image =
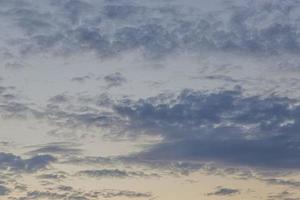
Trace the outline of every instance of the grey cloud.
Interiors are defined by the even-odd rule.
[[[125,20],[129,17],[133,15],[143,14],[141,13],[146,10],[144,7],[142,7],[131,5],[107,5],[103,7],[104,15],[104,16],[111,19],[116,19]]]
[[[224,188],[220,187],[222,188],[220,188],[216,191],[211,193],[206,194],[209,196],[213,196],[211,195],[218,196],[226,196],[235,195],[240,193],[240,191],[236,189]]]
[[[90,79],[91,77],[88,75],[84,76],[73,77],[71,80],[72,81],[81,83],[85,82],[85,81]]]
[[[300,48],[299,41],[299,28],[295,14],[299,9],[299,1],[292,1],[282,3],[282,1],[262,2],[258,1],[228,4],[224,3],[221,9],[212,11],[208,13],[202,13],[195,9],[186,7],[167,6],[162,3],[158,4],[128,3],[89,2],[76,0],[77,1],[54,1],[50,3],[46,1],[38,6],[33,3],[19,8],[17,4],[12,4],[6,17],[17,22],[16,29],[21,28],[25,37],[21,38],[11,38],[10,41],[22,41],[13,43],[24,53],[45,51],[70,53],[84,51],[93,51],[103,56],[113,56],[120,53],[132,50],[141,50],[145,56],[152,58],[158,58],[175,53],[188,51],[195,52],[212,51],[243,52],[257,55],[259,54],[270,55],[284,52],[289,53],[299,53]],[[115,28],[111,28],[106,24],[113,24]]]
[[[273,194],[268,196],[268,199],[271,200],[299,200],[299,198],[295,198],[291,197],[295,195],[294,194],[288,191],[283,191],[277,194]]]
[[[117,72],[115,73],[113,73],[105,76],[104,79],[107,85],[107,88],[116,87],[120,86],[128,81],[126,79],[121,73]]]
[[[8,194],[9,194],[10,190],[4,186],[0,185],[0,196],[4,196]]]
[[[13,62],[15,63],[6,63],[5,66],[6,68],[13,69],[20,69],[25,67],[25,65],[24,64]]]
[[[91,126],[104,128],[110,131],[106,136],[112,139],[117,138],[136,138],[146,135],[162,137],[162,141],[132,156],[139,160],[174,161],[211,161],[229,164],[274,168],[299,168],[300,164],[298,147],[299,143],[298,131],[300,122],[299,105],[297,100],[276,96],[244,96],[241,87],[232,90],[228,90],[211,93],[189,90],[184,90],[177,95],[160,95],[145,99],[134,101],[128,98],[113,101],[109,100],[108,110],[112,106],[112,111],[103,111],[84,109],[69,106],[65,109],[54,105],[46,109],[44,115],[64,128],[68,127],[73,129],[82,126]]]
[[[38,170],[43,169],[56,160],[53,156],[47,155],[38,155],[27,159],[23,159],[20,157],[10,153],[5,153],[1,152],[0,155],[0,168],[3,169],[17,171],[33,172]]]
[[[81,154],[81,149],[77,148],[75,148],[76,144],[62,143],[52,143],[43,145],[36,146],[32,146],[29,148],[33,148],[35,149],[27,153],[37,155],[45,153],[50,154],[57,154],[68,155]]]
[[[61,185],[57,187],[59,190],[66,191],[71,191],[74,189],[70,186],[67,186]]]
[[[216,93],[207,94],[200,92],[186,90],[177,96],[177,97],[162,101],[159,97],[139,100],[135,102],[126,101],[115,106],[115,111],[128,120],[126,123],[127,134],[136,136],[140,134],[158,134],[164,138],[162,142],[136,155],[139,159],[164,160],[187,160],[214,161],[226,163],[266,167],[286,168],[284,167],[298,168],[300,162],[298,159],[299,151],[297,150],[298,142],[297,132],[300,120],[299,117],[299,107],[296,100],[276,96],[264,97],[254,96],[250,97],[243,96],[241,90],[223,91]]]
[[[282,185],[294,187],[300,187],[300,183],[299,181],[291,180],[287,180],[274,178],[270,178],[268,179],[261,179],[264,181],[269,184],[278,185]]]
[[[46,191],[33,191],[27,192],[26,196],[18,198],[18,200],[33,199],[31,200],[44,198],[49,199],[54,199],[73,200],[95,200],[101,198],[113,198],[117,197],[136,198],[148,198],[152,197],[152,193],[145,193],[126,190],[118,190],[108,189],[97,191],[91,191],[87,192],[79,191],[69,188],[71,190],[63,190],[63,192],[57,191],[58,192]]]
[[[125,171],[118,170],[116,169],[112,170],[106,169],[102,169],[104,170],[87,170],[78,172],[79,175],[84,175],[92,177],[113,177],[122,178],[127,177],[130,175]]]
[[[43,198],[52,199],[65,199],[67,196],[67,194],[61,194],[53,192],[43,191],[31,191],[33,192],[28,192],[26,198],[27,199],[39,199]]]
[[[55,104],[65,103],[69,101],[69,100],[68,96],[64,94],[59,94],[61,95],[57,95],[53,97],[51,97],[48,101],[51,103],[57,103]]]
[[[123,197],[132,198],[147,198],[152,197],[152,195],[151,193],[147,193],[137,192],[125,190],[103,190],[103,191],[96,193],[96,194],[105,198]]]
[[[40,179],[56,180],[59,181],[66,178],[66,177],[65,173],[61,173],[57,172],[59,173],[46,174],[42,174],[38,176],[36,176]]]
[[[109,104],[106,108],[112,107],[111,111],[86,110],[82,111],[73,108],[64,110],[58,107],[52,107],[44,111],[51,121],[67,121],[60,126],[74,128],[82,126],[102,127],[110,131],[106,136],[112,139],[117,138],[136,138],[146,135],[162,137],[162,141],[155,145],[151,146],[136,154],[130,159],[174,162],[181,161],[194,161],[201,162],[210,161],[235,165],[242,165],[273,168],[299,168],[300,164],[298,147],[299,143],[298,131],[300,122],[299,105],[297,100],[276,96],[244,96],[241,87],[232,90],[228,90],[211,93],[189,90],[183,90],[180,94],[168,95],[160,95],[135,101],[128,98],[113,101],[109,100]]]
[[[88,170],[80,171],[76,174],[81,175],[82,175],[99,178],[119,178],[136,177],[159,177],[159,175],[157,174],[151,173],[153,174],[147,174],[141,171],[128,171],[116,169],[103,169],[99,170]]]
[[[4,118],[19,118],[24,119],[28,117],[28,116],[39,117],[41,116],[41,112],[33,108],[33,104],[22,102],[20,100],[19,96],[14,94],[15,93],[3,93],[2,95],[0,90],[0,105],[1,117]],[[5,92],[6,91],[8,91],[6,86]]]

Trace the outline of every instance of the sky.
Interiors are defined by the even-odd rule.
[[[0,0],[0,200],[203,200],[300,200],[300,18],[300,0],[93,0]]]

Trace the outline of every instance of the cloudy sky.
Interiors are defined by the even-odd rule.
[[[11,200],[200,200],[300,200],[300,0],[63,0],[0,0],[0,190],[0,200]]]

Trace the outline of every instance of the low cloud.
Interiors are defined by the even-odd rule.
[[[147,174],[141,171],[128,171],[116,169],[104,169],[100,170],[86,170],[80,171],[76,174],[92,177],[99,178],[120,178],[139,177],[144,177],[142,178],[149,177],[159,177],[159,175],[157,174]]]
[[[139,158],[154,160],[184,160],[213,161],[236,165],[242,165],[278,168],[299,168],[300,164],[298,157],[299,152],[297,146],[299,145],[297,133],[298,127],[300,123],[300,117],[299,112],[300,108],[295,100],[276,96],[264,97],[254,96],[244,97],[241,90],[224,91],[208,94],[190,90],[185,90],[173,98],[163,99],[159,96],[137,101],[126,101],[114,107],[115,111],[126,119],[126,123],[127,134],[137,136],[141,134],[156,135],[163,137],[162,142],[155,145],[136,155]]]
[[[209,196],[230,196],[235,195],[240,193],[240,190],[236,189],[225,188],[221,187],[222,188],[219,188],[214,192],[206,194]]]
[[[46,168],[49,164],[57,160],[56,159],[56,158],[50,155],[39,155],[26,159],[24,159],[20,157],[10,153],[5,153],[1,152],[0,155],[0,168],[4,170],[18,171],[22,172],[33,172],[42,169]]]
[[[107,88],[117,87],[122,85],[123,84],[127,82],[126,78],[120,73],[118,72],[114,73],[113,73],[105,76],[104,79],[107,85]]]

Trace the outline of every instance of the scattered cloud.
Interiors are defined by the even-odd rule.
[[[120,73],[118,72],[116,72],[105,76],[104,79],[107,85],[107,88],[117,87],[122,85],[127,82],[126,78]]]
[[[0,196],[4,196],[8,194],[10,191],[9,189],[4,186],[0,185]]]
[[[209,196],[228,196],[235,195],[240,193],[240,190],[236,189],[234,189],[219,187],[221,188],[219,188],[214,192],[206,194]]]
[[[147,174],[141,171],[128,171],[116,169],[102,169],[100,170],[86,170],[80,171],[76,174],[81,175],[83,175],[91,177],[102,178],[120,178],[137,177],[159,177],[159,175],[157,174],[151,173],[153,174]]]
[[[83,83],[88,80],[92,78],[88,75],[84,75],[86,76],[82,76],[74,77],[70,80],[76,82]]]
[[[24,159],[20,157],[10,153],[5,153],[1,152],[0,155],[0,168],[4,170],[20,171],[29,172],[33,172],[38,170],[43,169],[49,165],[52,162],[56,161],[56,158],[50,155],[44,154],[46,155],[39,155],[26,159]]]

